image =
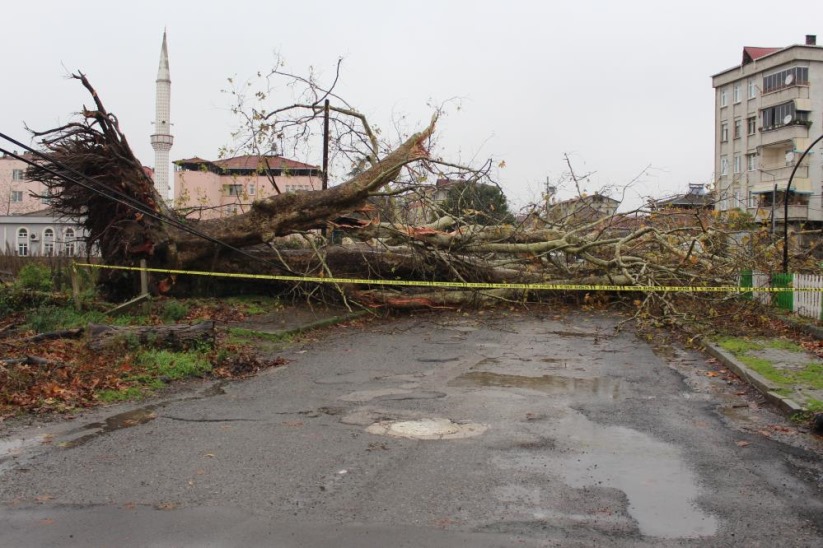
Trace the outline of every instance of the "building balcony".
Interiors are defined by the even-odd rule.
[[[806,85],[800,85],[786,88],[763,95],[761,101],[760,108],[766,108],[797,99],[810,99],[810,88]]]
[[[784,142],[793,142],[797,139],[805,139],[809,137],[809,125],[806,123],[794,123],[770,129],[760,129],[760,146],[767,146]]]
[[[788,218],[789,222],[796,221],[805,221],[809,220],[809,205],[789,205],[788,212]],[[762,206],[758,207],[751,207],[747,208],[748,213],[755,217],[758,221],[765,221],[771,219],[772,211],[771,206]],[[774,209],[774,217],[777,222],[782,222],[784,219],[785,209],[783,203],[777,203]]]

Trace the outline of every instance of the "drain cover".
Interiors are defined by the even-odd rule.
[[[461,439],[480,435],[487,430],[488,426],[475,423],[468,423],[460,424],[444,418],[430,418],[426,419],[399,421],[383,421],[373,424],[366,428],[366,431],[373,434],[414,439],[436,440]]]

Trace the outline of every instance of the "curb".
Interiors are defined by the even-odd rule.
[[[275,332],[277,335],[292,335],[314,330],[333,325],[358,318],[371,313],[369,310],[362,310],[361,311],[353,312],[339,316],[335,316],[309,323],[296,327]]]
[[[705,347],[706,352],[723,363],[726,367],[745,380],[759,391],[769,402],[773,404],[786,414],[790,416],[797,413],[806,411],[805,408],[793,400],[776,393],[777,386],[738,360],[735,356],[716,345],[706,342]]]

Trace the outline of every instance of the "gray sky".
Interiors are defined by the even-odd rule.
[[[86,73],[110,111],[116,113],[134,151],[145,165],[154,165],[149,139],[154,115],[154,90],[162,33],[167,27],[172,81],[173,160],[193,156],[216,158],[219,147],[229,144],[235,121],[228,112],[227,77],[246,79],[271,67],[277,51],[293,72],[305,73],[310,65],[331,78],[337,57],[345,58],[340,94],[386,130],[403,114],[411,130],[426,124],[433,110],[426,105],[459,97],[461,109],[452,108],[437,127],[443,157],[463,162],[490,157],[507,164],[497,175],[509,199],[517,206],[538,198],[548,176],[555,182],[565,173],[564,152],[569,154],[577,172],[596,172],[584,186],[588,192],[625,184],[651,166],[627,195],[628,204],[637,207],[641,196],[662,196],[685,190],[688,184],[712,182],[713,98],[710,75],[740,63],[743,46],[784,46],[803,42],[805,34],[823,34],[823,3],[803,0],[781,9],[773,1],[747,0],[673,2],[580,0],[576,2],[426,0],[395,2],[374,0],[274,2],[239,0],[224,2],[143,0],[138,2],[33,0],[29,2],[4,2],[1,11],[4,85],[0,86],[0,131],[28,141],[22,122],[40,130],[65,122],[90,99],[79,84],[64,77],[77,69]],[[560,197],[571,196],[572,187],[565,184]],[[294,158],[318,164],[319,158]]]

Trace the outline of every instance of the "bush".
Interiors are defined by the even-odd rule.
[[[15,285],[23,289],[47,292],[52,290],[53,284],[51,270],[47,267],[43,265],[35,263],[30,263],[25,265],[21,268],[15,281]]]
[[[165,302],[160,315],[165,322],[177,322],[185,318],[189,311],[188,305],[174,300]]]

